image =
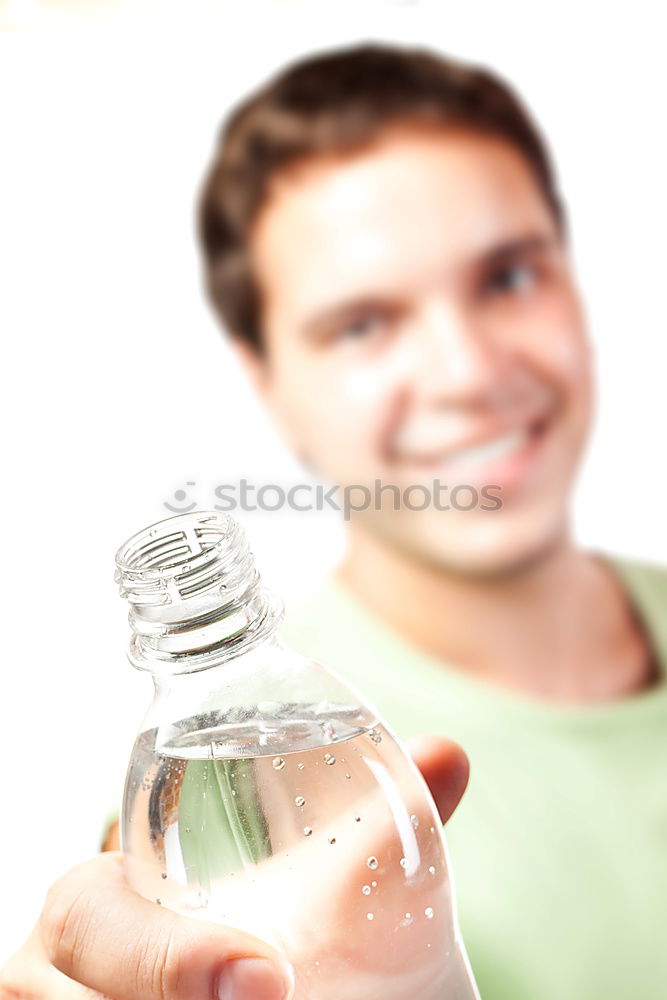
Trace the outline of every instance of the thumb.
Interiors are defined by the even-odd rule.
[[[429,787],[437,806],[443,823],[447,822],[462,797],[468,782],[469,772],[469,762],[467,756],[458,744],[439,736],[418,736],[407,741],[407,746]]]
[[[180,916],[145,899],[131,890],[124,878],[121,853],[109,851],[81,864],[61,878],[49,891],[40,921],[42,940],[50,962],[67,976],[100,993],[121,1000],[289,1000],[293,989],[291,966],[266,943],[240,930]]]

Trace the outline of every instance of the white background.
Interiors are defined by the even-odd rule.
[[[37,915],[45,888],[59,873],[96,850],[104,817],[119,797],[128,751],[152,689],[125,661],[126,613],[113,585],[113,554],[128,534],[167,514],[162,504],[190,480],[189,496],[208,507],[213,485],[238,480],[293,482],[302,477],[252,397],[202,298],[193,226],[193,201],[218,125],[228,105],[293,54],[366,37],[423,42],[499,70],[524,94],[553,145],[572,219],[575,252],[597,350],[600,387],[599,421],[575,506],[577,534],[587,544],[660,561],[667,560],[663,504],[665,489],[665,263],[664,30],[657,3],[433,2],[265,2],[18,2],[1,4],[0,325],[3,334],[2,579],[3,588],[1,893],[4,922],[0,960],[19,943]],[[297,598],[335,562],[343,537],[335,515],[247,515],[260,568],[289,601]]]

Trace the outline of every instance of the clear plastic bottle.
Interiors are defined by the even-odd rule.
[[[478,996],[457,927],[451,874],[437,809],[416,766],[391,731],[362,697],[335,673],[287,648],[275,632],[282,612],[262,588],[242,528],[227,515],[194,512],[167,519],[133,536],[116,554],[117,580],[130,605],[130,662],[153,675],[156,693],[136,741],[127,775],[121,820],[121,839],[129,882],[142,895],[189,917],[218,921],[252,932],[280,949],[294,965],[297,1000],[470,1000]]]

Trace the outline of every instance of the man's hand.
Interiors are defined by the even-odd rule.
[[[110,851],[78,866],[57,881],[49,891],[38,924],[27,942],[0,972],[0,1000],[193,1000],[287,1000],[293,990],[291,970],[279,953],[259,939],[230,927],[182,917],[139,896],[128,887],[123,874],[121,854]],[[410,749],[432,791],[444,823],[459,802],[467,783],[468,765],[464,753],[450,741],[428,737],[411,742]]]

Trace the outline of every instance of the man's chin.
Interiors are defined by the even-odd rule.
[[[490,511],[483,514],[459,514],[448,523],[443,522],[441,514],[438,518],[417,516],[403,519],[399,527],[394,518],[381,519],[382,525],[376,522],[374,528],[379,529],[383,542],[414,561],[446,574],[481,580],[497,580],[520,575],[548,558],[567,538],[567,517],[560,512],[547,517],[536,515],[509,516],[499,511]]]

